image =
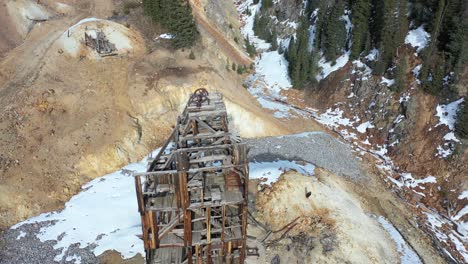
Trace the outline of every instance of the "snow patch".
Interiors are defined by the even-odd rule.
[[[375,48],[373,48],[369,53],[368,55],[364,57],[366,60],[371,61],[376,61],[379,55],[379,50]]]
[[[468,199],[468,189],[467,191],[463,191],[458,197],[458,199],[462,200],[463,199]]]
[[[410,45],[416,49],[418,53],[424,48],[428,45],[430,38],[430,34],[425,31],[423,25],[422,25],[416,29],[409,31],[405,39],[405,43]]]
[[[245,38],[249,39],[253,43],[257,49],[266,50],[270,48],[272,44],[270,44],[256,36],[253,30],[255,16],[260,10],[261,6],[261,2],[255,5],[253,4],[253,0],[248,0],[238,5],[238,13],[241,14],[240,17],[241,23],[245,23],[243,27],[241,27],[241,32]],[[247,8],[250,12],[250,15],[246,15]]]
[[[414,178],[411,173],[403,173],[399,176],[401,176],[400,181],[406,186],[410,188],[414,188],[418,187],[422,189],[425,189],[425,187],[419,185],[423,184],[432,183],[437,183],[437,181],[435,177],[433,176],[429,176],[425,178],[421,179],[414,179]]]
[[[401,235],[399,231],[388,221],[384,218],[384,217],[380,216],[377,219],[378,221],[382,226],[388,233],[390,236],[395,242],[397,247],[397,251],[401,254],[400,259],[400,263],[403,264],[415,264],[422,263],[418,256],[410,247]]]
[[[437,148],[437,152],[435,156],[442,157],[442,158],[446,158],[453,154],[453,150],[450,148],[446,149],[444,148],[440,145],[438,145]]]
[[[71,256],[67,256],[65,260],[68,262],[74,261],[73,262],[76,264],[81,264],[81,257],[75,254]]]
[[[22,231],[19,232],[21,233],[17,236],[16,240],[18,240],[26,236],[28,234],[26,232]]]
[[[460,99],[455,101],[451,103],[444,105],[438,105],[436,109],[436,115],[439,119],[439,123],[435,126],[437,127],[441,125],[446,125],[449,129],[453,131],[454,129],[454,125],[456,121],[456,115],[460,107],[460,104],[464,101],[464,97]]]
[[[356,128],[359,133],[365,133],[368,128],[373,128],[375,127],[371,122],[367,121],[368,122],[365,122],[361,124]]]
[[[163,33],[165,34],[162,34],[155,38],[158,39],[173,39],[175,36],[173,34],[167,33]]]
[[[331,62],[327,62],[325,58],[326,57],[323,57],[319,60],[318,65],[322,70],[321,74],[317,75],[316,78],[319,82],[322,79],[324,79],[333,72],[338,70],[345,66],[348,63],[349,59],[350,52],[347,52],[335,60],[337,61],[336,62],[333,66]]]
[[[422,64],[420,64],[416,66],[412,71],[413,75],[417,78],[419,77],[421,68],[422,68]]]
[[[454,133],[455,132],[450,132],[446,134],[443,138],[443,139],[447,141],[451,141],[460,142],[456,137]]]
[[[379,83],[384,84],[388,87],[392,86],[393,84],[394,86],[395,80],[393,79],[388,79],[382,76],[382,81]]]
[[[277,181],[280,176],[285,172],[291,170],[295,170],[301,174],[310,176],[314,174],[315,166],[311,164],[307,163],[304,165],[299,164],[295,162],[283,160],[279,160],[271,162],[249,162],[249,179],[263,179],[266,184],[270,184]]]
[[[145,256],[143,245],[137,235],[141,234],[141,219],[138,213],[133,177],[124,174],[123,171],[129,170],[139,172],[146,172],[147,158],[140,162],[131,164],[118,171],[96,179],[82,186],[82,192],[74,196],[65,204],[65,208],[61,211],[47,213],[31,218],[12,227],[14,230],[22,225],[32,223],[50,221],[57,221],[42,228],[36,236],[43,242],[49,240],[58,240],[53,249],[61,249],[61,253],[55,257],[55,261],[62,261],[66,254],[68,249],[72,244],[79,243],[81,249],[92,244],[97,245],[92,252],[97,256],[108,250],[115,250],[121,253],[123,258],[130,258],[139,253]]]
[[[326,112],[316,117],[316,120],[322,124],[323,124],[330,127],[336,128],[340,125],[345,126],[350,126],[355,122],[353,122],[348,118],[343,118],[343,111],[338,108],[333,109],[333,110],[330,108],[326,110]]]
[[[258,75],[262,76],[264,81],[268,85],[270,90],[273,94],[272,95],[278,96],[280,91],[283,89],[289,89],[292,85],[289,78],[288,73],[288,63],[284,56],[278,53],[278,51],[271,51],[262,53],[261,58],[257,60],[256,69]]]

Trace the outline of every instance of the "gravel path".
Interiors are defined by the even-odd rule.
[[[360,168],[359,160],[353,154],[352,150],[348,144],[345,144],[325,133],[319,132],[277,137],[271,137],[256,139],[249,139],[244,141],[250,146],[249,158],[253,161],[262,162],[262,161],[287,160],[292,160],[305,161],[334,172],[334,173],[356,181],[365,180],[365,174]],[[0,264],[54,264],[54,257],[59,254],[62,250],[53,248],[57,241],[51,241],[41,242],[36,236],[40,231],[41,227],[50,224],[47,222],[32,224],[25,224],[16,229],[9,229],[0,235]],[[93,246],[91,245],[84,248],[79,248],[79,243],[70,247],[63,258],[59,263],[63,264],[76,263],[72,256],[79,258],[81,264],[89,264],[98,263],[98,259],[92,252]]]
[[[244,141],[251,147],[249,154],[249,158],[253,161],[273,161],[277,159],[290,160],[299,160],[306,161],[315,165],[326,169],[338,175],[343,176],[356,181],[364,180],[366,176],[365,172],[361,169],[360,162],[354,155],[349,145],[341,142],[335,138],[323,132],[312,132],[300,134],[278,137],[271,137],[256,139],[248,139]]]

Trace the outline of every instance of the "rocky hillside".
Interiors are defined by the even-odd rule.
[[[442,1],[423,2],[419,1],[293,1],[293,0],[237,1],[247,49],[251,46],[256,47],[258,66],[268,59],[274,57],[277,63],[283,67],[288,80],[279,84],[279,89],[263,89],[262,101],[266,98],[283,104],[275,107],[277,111],[287,106],[301,116],[309,116],[324,124],[355,146],[357,152],[375,157],[378,161],[378,167],[384,178],[407,202],[416,206],[418,217],[439,246],[450,251],[450,257],[460,262],[468,260],[467,242],[468,176],[468,142],[462,128],[467,126],[464,110],[467,78],[466,55],[461,47],[467,46],[466,34],[461,36],[467,18],[459,19],[468,9],[461,1],[446,2]]]

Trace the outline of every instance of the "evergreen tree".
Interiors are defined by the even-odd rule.
[[[271,50],[277,50],[278,48],[277,33],[275,29],[274,28],[271,36]]]
[[[393,87],[393,91],[398,92],[400,92],[404,90],[406,81],[406,74],[408,66],[408,56],[405,54],[400,60],[396,67],[395,78],[395,83]]]
[[[278,47],[278,53],[280,54],[284,54],[284,48],[281,42]]]
[[[432,28],[434,12],[437,8],[438,0],[408,0],[411,6],[410,15],[410,19],[414,24],[415,27],[418,27],[422,25],[426,25],[429,30]]]
[[[271,8],[273,5],[273,1],[271,0],[262,0],[262,9],[265,10]]]
[[[352,33],[352,40],[353,44],[351,50],[351,59],[353,60],[359,57],[360,54],[365,50],[367,41],[369,36],[369,20],[371,9],[371,5],[369,0],[356,0],[352,6],[352,15],[351,19],[354,26]]]
[[[189,59],[194,60],[196,59],[194,58],[196,58],[194,53],[193,52],[192,50],[189,55]]]
[[[272,38],[272,34],[269,28],[268,27],[269,20],[269,16],[260,14],[257,13],[254,18],[254,22],[253,29],[254,33],[260,38],[268,42],[271,42]]]
[[[309,23],[306,17],[302,16],[300,19],[299,25],[296,33],[297,39],[291,38],[288,49],[286,52],[285,56],[289,63],[288,66],[288,72],[294,88],[301,89],[317,82],[315,78],[317,70],[318,52],[312,53],[309,50]]]
[[[326,60],[334,62],[339,55],[341,55],[346,45],[346,40],[347,34],[346,30],[345,21],[341,18],[344,14],[345,6],[344,0],[337,0],[337,1],[330,10],[329,15],[324,17],[328,20],[324,25],[321,33],[322,35],[320,44],[325,56]]]
[[[455,127],[456,132],[459,137],[464,139],[468,139],[468,103],[465,101],[461,107],[461,108],[457,114],[457,118],[456,122]]]
[[[151,17],[153,21],[158,23],[170,30],[175,37],[171,40],[174,48],[184,48],[192,46],[198,37],[198,33],[196,27],[192,14],[191,8],[187,1],[181,0],[143,0],[143,6],[145,14]]]
[[[396,40],[397,44],[403,44],[405,40],[405,38],[408,32],[408,26],[409,26],[407,14],[408,14],[408,5],[407,0],[398,0],[398,5],[397,9],[398,13],[397,12],[398,18],[398,30],[396,34]]]
[[[378,60],[374,69],[374,73],[378,75],[382,75],[385,71],[387,69],[392,65],[393,59],[396,53],[397,47],[404,43],[403,41],[398,39],[398,35],[399,29],[398,27],[399,15],[403,15],[406,16],[406,14],[398,14],[398,7],[393,0],[384,0],[377,6],[382,10],[376,10],[377,14],[382,14],[383,18],[379,21],[381,28],[378,34],[377,43],[377,47],[379,47],[380,55],[379,62]]]
[[[254,57],[256,54],[256,50],[255,46],[251,43],[249,38],[248,38],[245,40],[247,53],[248,53],[250,57]]]

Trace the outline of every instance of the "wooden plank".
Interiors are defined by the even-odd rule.
[[[135,185],[137,198],[138,206],[138,210],[141,216],[142,215],[143,215],[144,208],[144,204],[142,190],[141,178],[139,177],[134,177],[135,179]]]
[[[215,133],[200,133],[196,135],[183,135],[180,137],[180,141],[194,140],[201,139],[213,139],[223,137],[230,138],[228,137],[232,135],[230,133],[223,131],[218,131]]]
[[[205,215],[206,221],[206,230],[207,234],[206,235],[207,239],[207,243],[211,243],[211,208],[207,206]]]
[[[195,118],[195,119],[199,126],[203,127],[203,128],[207,129],[212,133],[216,133],[217,131],[212,128],[212,127],[202,120],[198,118]]]
[[[200,112],[188,113],[189,118],[197,117],[201,117],[214,116],[212,117],[221,116],[227,116],[227,113],[225,109],[221,109],[223,110],[208,111]]]
[[[150,171],[154,170],[155,165],[156,166],[155,162],[159,159],[162,154],[163,156],[163,154],[170,142],[172,142],[173,139],[175,135],[178,130],[178,126],[176,126],[172,131],[168,139],[163,146],[162,146],[160,151],[155,158],[155,160],[151,166],[150,166],[148,170]]]
[[[195,147],[187,148],[183,148],[177,149],[177,152],[186,152],[188,153],[206,151],[211,150],[215,150],[232,149],[234,145],[230,144],[219,144],[221,145],[209,146]]]
[[[153,231],[154,235],[155,233],[154,240],[154,247],[157,248],[158,248],[159,244],[159,240],[157,236],[159,230],[157,216],[156,218],[156,214],[153,210],[152,215],[152,220],[154,233]]]
[[[212,155],[210,156],[206,156],[199,158],[190,160],[188,161],[192,164],[197,163],[203,163],[215,161],[226,160],[230,159],[232,157],[225,155]]]
[[[171,221],[170,221],[168,225],[167,225],[162,229],[158,232],[158,239],[160,240],[165,236],[171,232],[178,224],[179,226],[180,221],[183,221],[183,217],[182,215],[174,217]]]

